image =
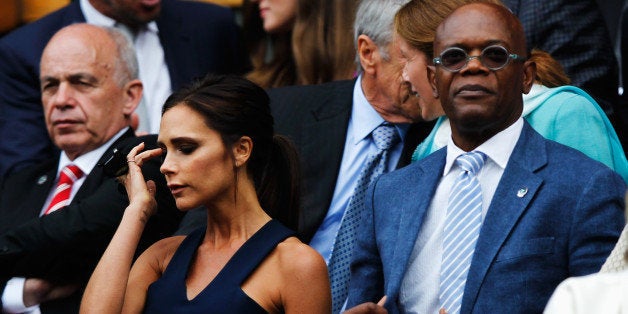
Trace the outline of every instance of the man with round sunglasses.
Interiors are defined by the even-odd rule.
[[[439,25],[434,44],[436,58],[429,74],[433,89],[451,123],[452,134],[446,147],[411,165],[378,178],[367,191],[363,219],[352,261],[348,307],[387,299],[358,307],[372,313],[495,313],[540,313],[557,285],[566,278],[597,272],[611,250],[624,224],[622,211],[626,186],[620,176],[605,166],[570,148],[544,138],[530,127],[521,117],[523,105],[522,94],[530,91],[536,72],[535,63],[525,59],[526,51],[525,36],[519,20],[506,7],[485,3],[475,3],[460,7]]]

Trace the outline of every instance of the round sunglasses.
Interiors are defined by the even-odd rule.
[[[505,47],[498,45],[494,45],[484,48],[479,56],[469,56],[464,49],[457,47],[451,47],[444,50],[440,55],[440,56],[433,59],[434,64],[442,66],[445,69],[451,72],[458,72],[472,59],[478,58],[483,65],[489,69],[495,71],[503,68],[508,64],[510,60],[519,61],[523,62],[527,59],[519,55],[509,53]]]

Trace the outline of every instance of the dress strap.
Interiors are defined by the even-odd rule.
[[[187,272],[194,255],[205,233],[205,227],[201,227],[196,229],[186,236],[175,252],[171,260],[163,273],[162,277],[182,278],[186,279]],[[170,267],[170,265],[184,265],[187,267]]]
[[[274,249],[282,241],[291,236],[295,235],[295,232],[285,226],[276,220],[271,220],[259,230],[238,250],[220,273],[219,276],[229,274],[228,278],[217,278],[213,281],[232,280],[235,285],[240,286],[261,263]]]

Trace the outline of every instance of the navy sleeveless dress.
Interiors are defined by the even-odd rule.
[[[237,251],[213,280],[192,300],[187,299],[185,280],[193,257],[204,236],[205,228],[197,229],[183,240],[160,279],[151,284],[148,289],[144,313],[245,313],[268,313],[241,290],[241,285],[278,244],[288,237],[293,236],[294,232],[275,220],[271,220],[259,230]]]

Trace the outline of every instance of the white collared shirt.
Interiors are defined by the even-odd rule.
[[[137,33],[132,39],[134,45],[139,66],[139,77],[143,84],[143,97],[141,102],[136,111],[140,116],[140,124],[137,130],[156,134],[159,130],[161,115],[161,110],[166,99],[172,93],[171,80],[165,59],[164,50],[159,39],[159,31],[156,22],[152,21],[139,29]],[[99,12],[90,4],[88,0],[80,0],[80,4],[81,10],[87,22],[91,24],[108,27],[116,27],[117,22]]]
[[[449,196],[451,190],[459,173],[459,167],[453,163],[457,157],[466,152],[456,146],[450,136],[447,146],[447,154],[443,175],[434,194],[420,230],[408,263],[408,267],[401,284],[399,297],[401,310],[406,313],[438,313],[439,309],[440,269],[443,251],[442,247],[444,226]],[[515,123],[488,140],[474,150],[482,152],[488,157],[477,176],[482,192],[482,220],[486,216],[496,189],[520,135],[523,127],[523,119],[519,118]]]
[[[98,148],[80,156],[71,161],[64,152],[61,153],[55,181],[45,203],[40,212],[40,216],[42,215],[53,198],[56,185],[59,179],[60,173],[64,167],[70,164],[74,164],[80,168],[84,175],[73,183],[71,193],[69,198],[71,202],[89,174],[97,164],[100,159],[111,145],[127,131],[128,127],[121,130],[103,145]],[[23,302],[23,294],[25,278],[15,277],[9,280],[6,285],[2,295],[2,310],[8,313],[17,313],[40,314],[39,305],[26,307]]]

